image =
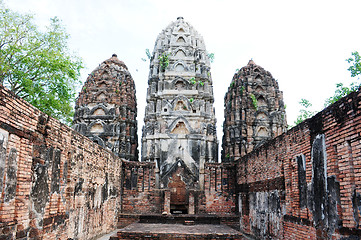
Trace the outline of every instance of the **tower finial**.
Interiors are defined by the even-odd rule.
[[[251,58],[251,61],[250,59],[247,65],[256,65],[254,61],[253,62],[253,58]]]

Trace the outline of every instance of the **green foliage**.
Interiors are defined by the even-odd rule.
[[[326,100],[324,106],[326,107],[334,103],[343,97],[353,92],[357,91],[360,86],[360,84],[358,84],[355,82],[353,82],[349,87],[345,86],[341,83],[337,83],[336,85],[336,89],[334,94],[335,95],[331,97],[327,99]]]
[[[163,54],[162,52],[162,55],[158,57],[161,68],[161,70],[163,73],[168,66],[169,64],[169,56],[168,54],[164,52]]]
[[[210,62],[213,63],[214,61],[214,57],[215,59],[214,54],[215,53],[209,53],[208,56]]]
[[[80,75],[80,70],[83,66],[80,58],[71,54],[68,49],[68,40],[69,36],[66,32],[59,19],[55,17],[51,21],[45,32],[41,32],[37,26],[33,23],[33,16],[28,14],[20,14],[9,9],[8,10],[0,0],[0,84],[6,86],[13,92],[27,101],[42,111],[66,123],[72,122],[73,108],[71,104],[75,101],[75,92],[76,86],[81,83],[78,79]]]
[[[295,122],[293,123],[296,125],[300,124],[300,123],[309,118],[315,115],[316,112],[314,111],[310,111],[309,108],[313,106],[312,105],[311,102],[306,99],[300,99],[302,100],[298,103],[300,104],[302,108],[300,109],[299,114]]]
[[[147,47],[147,49],[145,49],[145,52],[148,59],[150,60],[152,56],[151,55],[150,51]],[[148,60],[146,58],[142,58],[141,57],[142,61],[146,62]]]
[[[250,96],[252,100],[252,104],[255,109],[258,110],[258,102],[254,94],[251,93]]]
[[[360,75],[361,75],[361,58],[358,52],[356,51],[352,53],[352,57],[346,59],[347,62],[351,64],[351,66],[347,69],[351,72],[351,76],[354,77]]]
[[[230,85],[230,88],[233,88],[235,84],[235,82],[233,80]]]
[[[190,83],[193,85],[195,85],[197,83],[202,86],[204,85],[204,82],[200,80],[198,81],[193,77],[189,79]]]
[[[243,85],[240,89],[240,95],[243,95],[243,93],[245,89],[245,87]]]
[[[337,83],[336,85],[336,89],[333,96],[327,99],[326,100],[324,106],[326,107],[334,103],[343,97],[353,92],[357,91],[361,84],[354,82],[349,85],[351,86],[345,86],[341,83]],[[351,75],[351,77],[355,77],[361,75],[361,59],[359,53],[356,51],[352,53],[352,57],[351,57],[345,60],[350,64],[352,65],[348,68],[348,71],[350,71]]]

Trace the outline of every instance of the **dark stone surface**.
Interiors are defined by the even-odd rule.
[[[359,228],[360,218],[359,219],[359,214],[361,214],[361,194],[354,189],[352,196],[352,201],[353,211],[354,219],[356,224],[356,228]]]
[[[315,225],[317,237],[330,238],[337,227],[338,222],[337,205],[339,197],[339,186],[334,176],[326,177],[327,165],[325,142],[325,138],[323,134],[320,134],[315,137],[312,147],[311,157],[312,161],[312,179],[308,201],[313,217],[314,227]]]
[[[83,178],[79,178],[77,182],[76,183],[74,190],[74,198],[77,194],[78,195],[82,192],[83,188],[84,179]]]
[[[37,163],[34,168],[34,172],[32,184],[32,187],[30,195],[32,202],[33,200],[34,208],[37,213],[43,213],[46,204],[49,200],[49,191],[47,179],[48,179],[48,174],[46,165],[44,165]]]
[[[305,162],[305,157],[304,155],[296,156],[298,168],[298,182],[299,194],[300,208],[304,208],[307,207],[307,188]]]
[[[5,172],[6,154],[6,147],[5,149],[6,141],[5,136],[1,137],[0,135],[0,194],[2,193],[3,189],[3,181]]]
[[[16,193],[17,177],[17,151],[15,148],[11,148],[10,151],[8,158],[8,164],[6,172],[6,179],[4,199],[6,203],[7,202],[15,198]]]
[[[55,192],[59,193],[60,179],[60,164],[61,158],[60,160],[61,155],[61,151],[59,149],[55,149],[54,154],[52,161],[52,169],[51,188],[51,193],[55,193]]]

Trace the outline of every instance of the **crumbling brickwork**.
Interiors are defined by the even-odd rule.
[[[75,109],[73,128],[80,133],[88,137],[102,146],[109,149],[119,156],[125,159],[138,161],[138,153],[137,122],[136,118],[137,114],[137,109],[135,91],[135,85],[126,65],[114,54],[111,58],[106,60],[97,67],[88,77],[77,99]]]
[[[1,195],[0,210],[0,239],[87,239],[110,231],[116,227],[117,215],[121,209],[120,195],[121,191],[121,172],[122,162],[118,157],[54,119],[42,113],[4,88],[0,87],[0,191]]]
[[[237,212],[236,209],[237,205],[235,187],[236,180],[235,177],[236,169],[234,164],[228,163],[206,163],[205,165],[204,194],[202,191],[199,197],[199,211],[197,212],[204,213],[221,215],[228,214],[233,214]]]
[[[361,91],[351,94],[322,111],[312,118],[305,121],[278,137],[268,142],[237,161],[237,191],[239,195],[239,210],[241,214],[241,230],[258,238],[287,239],[334,239],[349,238],[356,239],[360,237],[361,231],[359,227],[360,219],[361,167],[361,110]]]
[[[222,152],[222,162],[234,161],[238,159],[269,140],[281,134],[286,131],[287,127],[285,110],[282,93],[279,89],[277,81],[272,76],[270,72],[255,64],[251,59],[248,64],[237,72],[234,76],[225,96],[224,103],[224,107],[225,117],[223,127]]]
[[[143,214],[162,213],[163,209],[164,199],[163,201],[164,192],[161,190],[156,188],[155,183],[155,162],[124,162],[122,170],[123,172],[122,185],[122,213],[139,214]]]

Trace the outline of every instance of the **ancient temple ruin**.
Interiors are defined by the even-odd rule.
[[[214,100],[212,81],[210,70],[210,63],[203,38],[194,28],[181,17],[161,31],[157,39],[150,63],[147,98],[147,104],[145,114],[142,141],[142,161],[156,162],[156,169],[158,173],[157,188],[171,188],[172,185],[177,186],[179,198],[188,189],[203,189],[204,175],[204,162],[217,162],[217,156],[218,146],[215,126],[216,122],[213,104]],[[179,204],[186,199],[176,200],[177,196],[174,196],[174,201]]]
[[[30,239],[90,240],[119,229],[110,239],[290,239],[360,239],[361,232],[361,90],[352,93],[296,126],[286,131],[285,107],[277,82],[270,73],[251,61],[234,75],[225,97],[225,112],[222,162],[218,162],[212,83],[209,60],[202,37],[183,18],[179,18],[160,33],[150,63],[149,83],[142,141],[142,159],[138,162],[137,143],[137,114],[134,82],[125,64],[114,55],[103,63],[90,74],[80,93],[76,103],[73,129],[40,111],[4,87],[0,85],[0,239]]]
[[[135,91],[135,85],[126,65],[116,57],[118,56],[114,54],[111,58],[104,61],[94,70],[89,75],[77,99],[75,109],[73,124],[73,128],[80,133],[88,137],[102,146],[109,149],[120,157],[129,160],[138,160],[138,153],[137,122],[136,118],[137,114],[137,109]]]
[[[267,141],[281,134],[287,130],[286,115],[282,93],[279,89],[278,83],[272,76],[270,72],[255,64],[253,60],[250,60],[247,66],[243,67],[234,75],[224,99],[224,114],[225,118],[223,126],[222,157],[222,161],[232,161],[236,160],[250,152]]]

